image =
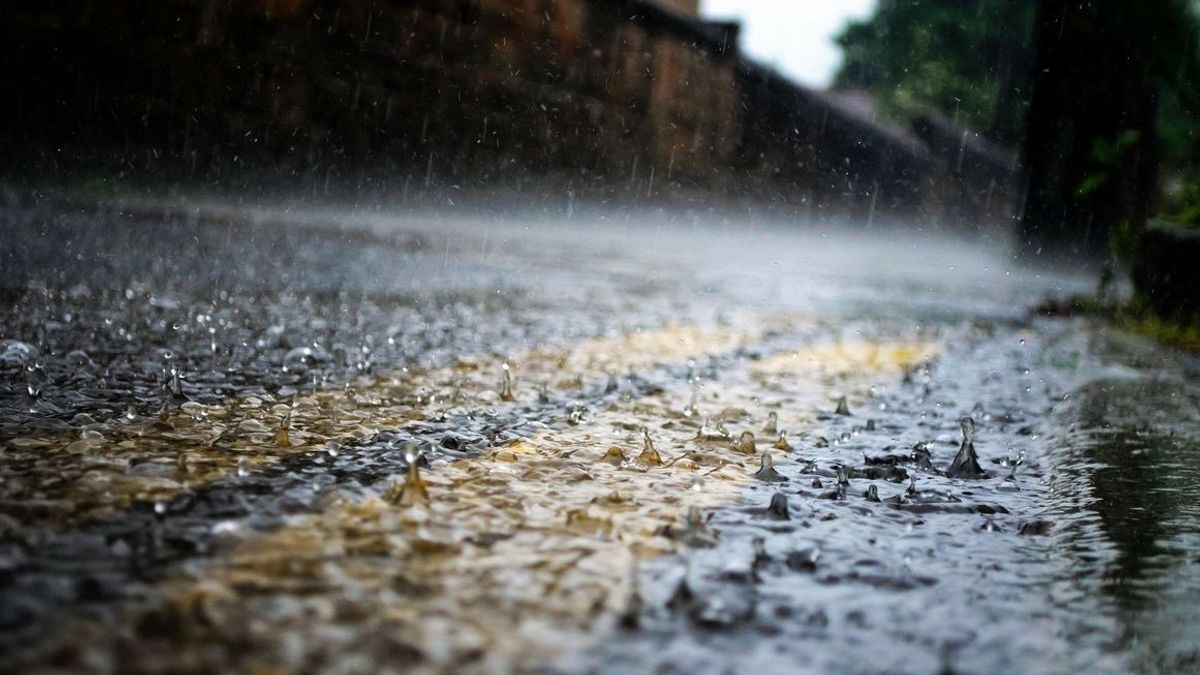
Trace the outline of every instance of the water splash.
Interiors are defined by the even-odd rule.
[[[767,422],[764,426],[762,430],[764,434],[772,436],[779,433],[778,426],[778,414],[773,411],[769,413]]]
[[[772,497],[769,504],[763,512],[763,516],[772,520],[790,520],[789,505],[786,495],[781,492],[775,492]]]
[[[600,461],[611,465],[617,467],[624,465],[628,460],[628,459],[623,450],[619,447],[614,445],[609,447]]]
[[[291,422],[291,409],[279,420],[274,443],[277,448],[285,449],[293,447],[289,434],[289,429]]]
[[[678,539],[686,545],[693,548],[710,548],[716,545],[716,535],[708,526],[703,517],[699,507],[692,506],[687,509],[683,530],[678,535]]]
[[[974,419],[968,416],[960,420],[962,439],[959,449],[951,464],[946,471],[947,476],[957,478],[986,478],[987,474],[980,465],[973,441],[975,426]]]
[[[852,414],[849,409],[847,396],[843,395],[838,399],[835,411],[835,415],[848,416]]]
[[[839,500],[844,500],[848,491],[850,483],[850,467],[846,465],[841,465],[837,467],[836,478],[836,485],[833,498]]]
[[[734,449],[738,452],[750,455],[757,454],[756,441],[754,434],[749,431],[744,431],[738,438],[734,445]]]
[[[788,478],[776,471],[773,465],[773,461],[769,452],[763,452],[760,459],[760,469],[752,475],[757,480],[768,482],[787,482]]]
[[[499,395],[500,400],[506,402],[513,402],[517,400],[514,394],[514,386],[510,365],[506,362],[501,365],[502,370]]]
[[[400,484],[393,484],[384,495],[384,500],[395,505],[404,507],[423,506],[428,506],[431,502],[426,483],[420,476],[419,466],[420,454],[415,443],[410,442],[405,445],[404,456],[408,467],[405,480]]]
[[[663,461],[661,455],[656,449],[650,436],[648,429],[643,428],[643,447],[642,451],[638,457],[638,461],[642,464],[650,466],[663,466]]]
[[[793,449],[788,440],[787,430],[780,430],[777,439],[773,445],[774,448],[782,451],[789,451]]]

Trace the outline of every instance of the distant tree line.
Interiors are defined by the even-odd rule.
[[[903,118],[933,108],[997,142],[1021,147],[1027,184],[1018,245],[1027,255],[1058,254],[1109,255],[1157,213],[1200,224],[1200,122],[1200,61],[1195,0],[973,0],[880,0],[874,16],[849,25],[837,39],[846,56],[834,87],[864,89],[874,96],[884,113]]]
[[[931,107],[958,119],[960,123],[1001,143],[1016,144],[1023,138],[1032,77],[1033,46],[1032,39],[1036,0],[977,0],[973,2],[946,0],[881,0],[873,17],[850,23],[836,40],[844,52],[844,63],[835,78],[834,88],[868,90],[888,114],[907,118]]]

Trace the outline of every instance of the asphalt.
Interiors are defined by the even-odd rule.
[[[677,213],[408,213],[279,202],[253,209],[215,201],[147,200],[25,203],[0,213],[0,474],[0,668],[32,671],[631,672],[997,672],[1185,672],[1196,665],[1200,621],[1194,589],[1200,480],[1188,467],[1200,433],[1196,361],[1082,319],[1033,317],[1030,306],[1092,288],[1088,277],[1020,268],[1004,243],[924,230]]]

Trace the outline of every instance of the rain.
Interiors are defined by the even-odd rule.
[[[1200,67],[1200,10],[1185,0],[1134,6],[1114,0],[776,2],[761,0],[291,0],[139,2],[8,2],[0,15],[0,399],[0,672],[663,673],[1186,673],[1200,669]]]

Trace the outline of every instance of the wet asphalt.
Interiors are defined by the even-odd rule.
[[[1200,475],[1192,469],[1200,433],[1200,382],[1196,360],[1083,320],[1035,317],[1028,310],[1042,299],[1091,290],[1087,276],[1023,269],[1008,257],[1005,242],[908,226],[892,229],[654,211],[580,214],[411,213],[279,203],[257,210],[220,204],[149,201],[115,205],[26,204],[0,213],[0,570],[0,669],[93,672],[237,669],[284,662],[289,670],[545,672],[1195,672],[1200,660]],[[771,474],[756,475],[757,458],[737,468],[736,496],[702,510],[665,551],[636,560],[620,602],[587,625],[582,642],[531,660],[441,655],[417,642],[378,647],[369,621],[317,619],[359,637],[282,655],[288,635],[310,635],[281,620],[263,638],[198,640],[161,608],[178,577],[204,578],[243,537],[269,534],[330,508],[331,498],[372,499],[406,471],[415,442],[430,476],[521,441],[595,425],[634,445],[643,426],[669,455],[735,445],[743,429],[769,440],[768,410],[793,431]],[[765,321],[772,325],[735,346],[677,352],[635,370],[578,372],[578,382],[534,393],[529,382],[512,403],[488,394],[430,414],[434,401],[456,392],[377,384],[410,373],[442,372],[470,359],[491,363],[617,336],[695,325],[730,334]],[[244,445],[209,442],[213,472],[199,474],[168,451],[191,427],[175,420],[194,411],[290,404],[314,392],[343,392],[366,421],[354,436],[314,435],[313,449],[261,462]],[[765,364],[819,345],[892,344],[934,344],[933,356],[890,370],[816,363],[803,371],[770,370]],[[69,626],[90,626],[106,637],[85,650],[64,645]],[[292,590],[237,606],[250,616],[285,607]],[[380,423],[383,408],[414,411],[401,422]],[[979,471],[960,470],[970,444]],[[645,410],[678,394],[662,413]]]

